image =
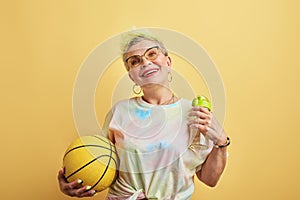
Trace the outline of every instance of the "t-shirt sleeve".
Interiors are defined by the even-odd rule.
[[[102,130],[101,131],[100,135],[105,136],[103,137],[109,138],[109,126],[112,119],[113,114],[112,112],[112,108],[107,114],[105,118],[105,119]]]

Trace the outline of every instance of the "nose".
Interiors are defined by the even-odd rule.
[[[141,68],[143,68],[148,65],[152,64],[152,62],[148,60],[145,56],[142,56],[142,59]]]

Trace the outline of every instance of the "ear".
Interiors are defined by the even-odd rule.
[[[172,60],[170,56],[167,56],[167,65],[170,67],[172,67]]]

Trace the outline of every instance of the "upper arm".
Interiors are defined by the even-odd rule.
[[[107,138],[109,138],[109,126],[112,119],[112,110],[110,110],[107,114],[105,118],[105,120],[101,131],[101,135]]]

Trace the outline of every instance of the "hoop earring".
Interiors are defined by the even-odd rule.
[[[172,76],[171,72],[168,72],[168,82],[172,82],[173,77]]]
[[[139,95],[141,93],[142,89],[136,84],[132,86],[134,87],[131,89],[133,89],[133,93],[137,95]],[[139,91],[137,91],[137,88],[139,88]]]

